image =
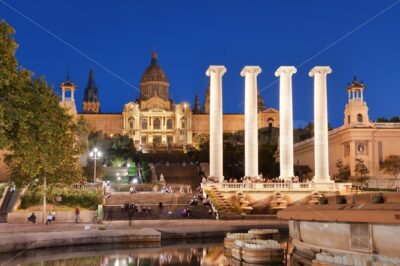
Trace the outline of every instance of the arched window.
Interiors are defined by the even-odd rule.
[[[133,118],[129,118],[128,122],[129,120],[129,129],[134,129],[135,119]]]
[[[147,129],[148,128],[148,124],[147,119],[143,119],[142,122],[142,129]]]
[[[173,127],[172,119],[168,119],[167,122],[167,129],[172,129]]]
[[[358,114],[357,117],[357,122],[362,123],[363,122],[363,118],[362,114]]]
[[[181,128],[184,129],[186,128],[186,119],[185,118],[181,118]]]
[[[159,118],[155,118],[153,121],[153,128],[156,129],[161,129],[161,123]]]
[[[271,118],[270,118],[266,121],[268,122],[268,125],[271,129],[273,126],[274,120]]]

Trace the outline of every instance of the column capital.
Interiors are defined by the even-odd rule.
[[[297,69],[293,66],[281,66],[276,70],[275,75],[277,77],[279,77],[282,73],[283,75],[283,73],[292,75],[296,73],[297,73]]]
[[[332,69],[328,66],[316,66],[310,70],[309,75],[311,77],[312,77],[316,74],[328,74],[332,73]]]
[[[262,72],[262,69],[258,66],[245,66],[240,73],[240,74],[243,78],[246,74],[252,74],[256,75],[256,76]]]
[[[206,75],[209,76],[212,74],[210,73],[216,73],[220,75],[221,76],[223,76],[226,72],[227,70],[225,66],[219,65],[210,65],[206,72]]]

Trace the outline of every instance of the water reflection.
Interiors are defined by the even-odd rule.
[[[77,265],[90,266],[98,265],[103,266],[179,266],[183,265],[196,266],[201,266],[245,265],[239,262],[224,256],[224,250],[221,239],[216,243],[198,243],[166,245],[161,246],[157,244],[143,246],[131,245],[109,245],[93,246],[71,247],[37,250],[27,251],[22,254],[12,254],[0,255],[1,265],[27,265],[34,266],[38,265],[59,266],[73,266]]]

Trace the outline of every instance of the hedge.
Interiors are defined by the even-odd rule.
[[[83,208],[92,209],[96,209],[98,204],[102,204],[102,195],[100,191],[86,190],[60,189],[55,189],[48,193],[47,198],[47,203],[53,204],[53,197],[61,197],[62,201],[56,204],[70,207],[74,207],[78,206]],[[43,197],[43,190],[28,190],[21,198],[21,202],[20,209],[25,209],[31,206],[38,205],[42,203]]]

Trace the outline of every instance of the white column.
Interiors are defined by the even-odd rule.
[[[280,77],[280,93],[279,97],[280,131],[279,143],[280,165],[280,178],[286,180],[290,179],[294,176],[293,149],[293,123],[292,90],[292,75],[298,72],[294,66],[281,66],[276,70],[275,75],[276,77]]]
[[[215,66],[211,65],[207,70],[206,75],[210,77],[210,115],[209,113],[210,121],[209,125],[210,129],[210,145],[209,149],[210,151],[209,162],[210,172],[210,176],[219,180],[219,182],[223,182],[223,131],[222,88],[222,77],[226,71],[226,68],[223,66]]]
[[[65,91],[63,87],[62,89],[62,102],[66,101],[65,100]]]
[[[314,77],[314,130],[315,152],[315,174],[314,179],[315,183],[325,183],[330,182],[329,169],[329,157],[328,150],[329,146],[328,141],[328,122],[327,95],[327,91],[326,76],[332,72],[331,68],[327,66],[315,66],[309,73],[309,77]]]
[[[257,75],[262,72],[260,66],[245,66],[241,72],[241,76],[245,78],[245,176],[252,177],[258,177],[258,114],[257,101],[258,96],[257,85]]]

